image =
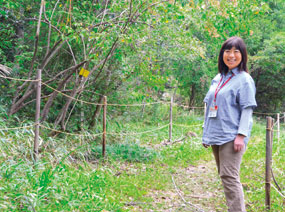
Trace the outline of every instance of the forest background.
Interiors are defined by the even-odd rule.
[[[180,101],[190,106],[203,106],[202,101],[212,79],[217,73],[217,58],[222,42],[231,36],[240,36],[246,41],[249,55],[249,70],[256,83],[258,108],[258,112],[279,112],[285,110],[284,31],[284,1],[214,1],[110,1],[41,1],[29,1],[13,1],[1,0],[0,17],[0,64],[9,67],[11,77],[27,79],[36,79],[36,69],[43,69],[42,81],[65,94],[90,102],[102,103],[102,95],[108,96],[108,101],[114,103],[149,102],[160,99],[164,93],[178,96]],[[76,120],[83,121],[86,126],[93,127],[100,106],[74,104],[70,98],[65,98],[45,86],[42,91],[42,106],[41,121],[47,121],[64,129],[69,125],[78,125]],[[1,79],[1,105],[5,105],[9,116],[18,113],[34,117],[35,99],[35,91],[34,82],[20,82]],[[82,67],[91,73],[86,78],[79,75]],[[89,112],[87,117],[75,118],[80,110],[81,114]],[[36,35],[38,20],[41,14],[41,21],[38,35]],[[71,107],[73,112],[69,115]]]
[[[161,198],[164,202],[174,198],[174,193],[168,193],[172,184],[171,173],[177,177],[181,185],[187,186],[184,175],[194,172],[191,168],[198,160],[209,160],[209,151],[201,148],[201,127],[203,120],[203,108],[193,116],[188,113],[194,107],[203,107],[203,99],[217,70],[217,59],[222,42],[232,36],[241,36],[246,43],[249,56],[249,71],[255,82],[257,89],[256,97],[258,105],[255,112],[274,114],[285,111],[285,9],[283,0],[190,0],[147,0],[85,0],[81,1],[63,0],[0,0],[0,74],[11,78],[0,78],[0,134],[0,209],[11,211],[31,210],[35,211],[58,210],[101,211],[105,209],[112,211],[134,211],[134,207],[148,212],[165,206],[160,203],[153,205],[138,203],[142,201],[149,202],[156,198],[145,194],[154,194],[161,189],[168,190]],[[247,208],[251,211],[264,211],[263,181],[254,174],[263,172],[264,150],[265,122],[254,125],[251,147],[246,157],[247,164],[242,167],[242,177],[248,197]],[[32,148],[34,136],[33,129],[26,126],[34,124],[36,101],[36,71],[42,69],[41,125],[60,131],[53,133],[42,127],[40,137],[40,156],[37,164],[33,159]],[[116,132],[107,136],[108,161],[101,163],[101,137],[91,136],[102,131],[102,106],[103,96],[108,96],[108,104],[134,105],[141,104],[146,106],[132,107],[108,105],[107,132]],[[221,196],[214,196],[220,188],[212,175],[211,180],[201,192],[202,197],[211,187],[213,195],[203,197],[208,200],[201,204],[210,211],[214,208],[224,212],[226,207]],[[173,130],[173,137],[180,142],[168,147],[163,144],[168,136],[168,125],[170,96],[174,96],[175,104],[189,106],[173,108],[174,120],[181,125]],[[276,179],[284,184],[283,169],[284,142],[274,146],[276,164],[273,168],[278,175]],[[199,193],[201,177],[197,177],[185,192],[191,195]],[[285,199],[276,192],[273,197],[273,208],[280,212]],[[144,135],[135,135],[136,132],[150,131],[154,129],[160,130]],[[8,131],[4,129],[19,126],[24,129]],[[151,104],[160,101],[167,104]],[[32,81],[21,81],[13,79],[24,79]],[[263,115],[255,119],[262,120]],[[86,70],[82,76],[82,68]],[[197,190],[192,191],[193,185]],[[282,132],[280,139],[284,139]]]

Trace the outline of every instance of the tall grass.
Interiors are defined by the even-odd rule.
[[[101,158],[101,138],[89,136],[82,137],[61,135],[56,137],[50,137],[50,132],[42,129],[41,134],[40,156],[37,162],[33,161],[32,154],[33,138],[34,134],[32,129],[12,131],[0,131],[0,211],[100,211],[104,209],[108,211],[133,211],[132,204],[138,205],[144,211],[156,210],[164,205],[155,207],[149,203],[154,201],[149,194],[158,190],[168,191],[173,186],[170,173],[188,166],[213,159],[209,149],[204,149],[201,145],[201,138],[202,130],[200,126],[190,126],[200,124],[203,120],[202,115],[191,115],[180,108],[174,107],[174,123],[186,125],[183,127],[173,126],[173,141],[184,140],[168,146],[168,128],[143,134],[119,135],[107,135],[107,155],[105,159]],[[243,160],[241,171],[241,177],[244,187],[249,211],[264,211],[264,185],[265,129],[265,123],[256,123],[253,128],[252,137]],[[141,132],[156,128],[168,123],[168,105],[146,108],[143,115],[133,108],[124,111],[122,115],[112,113],[112,108],[108,108],[109,112],[107,132]],[[284,185],[283,169],[284,159],[284,141],[273,145],[273,170],[280,185]],[[281,211],[284,203],[282,198],[276,191],[272,189],[272,211]],[[1,118],[0,127],[12,127],[16,123],[12,120],[8,122]],[[80,132],[86,135],[101,132],[100,117],[96,127],[93,132]],[[19,125],[32,124],[26,121]],[[282,133],[281,141],[284,140],[285,133]],[[210,190],[217,189],[215,184]],[[194,136],[188,135],[195,132]]]

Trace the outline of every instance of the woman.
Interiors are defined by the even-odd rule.
[[[218,170],[223,185],[228,207],[228,211],[233,212],[242,212],[246,211],[244,201],[243,189],[240,180],[239,173],[241,160],[246,148],[250,135],[252,124],[252,116],[253,108],[257,106],[255,98],[255,88],[254,81],[248,73],[247,64],[247,53],[244,41],[238,37],[231,37],[223,44],[219,54],[218,63],[219,74],[212,80],[211,86],[204,100],[207,105],[202,139],[204,147],[212,147]]]

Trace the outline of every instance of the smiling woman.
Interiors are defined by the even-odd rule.
[[[247,65],[247,53],[246,46],[244,42],[241,38],[237,37],[231,37],[223,44],[219,55],[218,62],[218,68],[220,73],[224,72],[226,73],[234,68],[238,67],[238,70],[248,72]]]
[[[238,66],[240,63],[242,59],[242,57],[240,51],[234,47],[233,47],[229,50],[225,50],[223,56],[223,60],[227,67],[229,67],[229,69],[232,69]]]
[[[213,79],[212,84],[204,100],[207,105],[202,141],[205,148],[211,145],[217,166],[223,185],[228,207],[230,212],[242,212],[246,211],[244,201],[243,189],[240,180],[239,176],[241,160],[246,148],[250,135],[252,124],[252,116],[253,108],[256,107],[255,94],[255,88],[254,81],[248,73],[247,66],[247,53],[245,44],[241,38],[237,37],[230,37],[222,46],[219,56],[218,62],[219,74]]]

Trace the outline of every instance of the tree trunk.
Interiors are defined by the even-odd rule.
[[[57,91],[53,91],[52,95],[49,98],[45,105],[41,115],[41,122],[45,121],[47,118],[47,116],[49,112],[50,108],[53,103],[54,100],[58,94],[58,92]],[[66,77],[65,78],[58,86],[56,89],[56,90],[61,91],[64,85],[71,79],[72,75],[75,71],[75,70]]]
[[[93,128],[95,125],[95,121],[98,116],[100,113],[102,106],[103,105],[97,105],[95,110],[92,116],[91,121],[89,125],[89,129]],[[100,96],[98,100],[98,104],[102,104],[103,102],[103,96]]]
[[[190,97],[189,100],[189,107],[193,107],[195,102],[196,89],[195,84],[192,84],[191,87],[189,94],[190,94],[189,97]]]

